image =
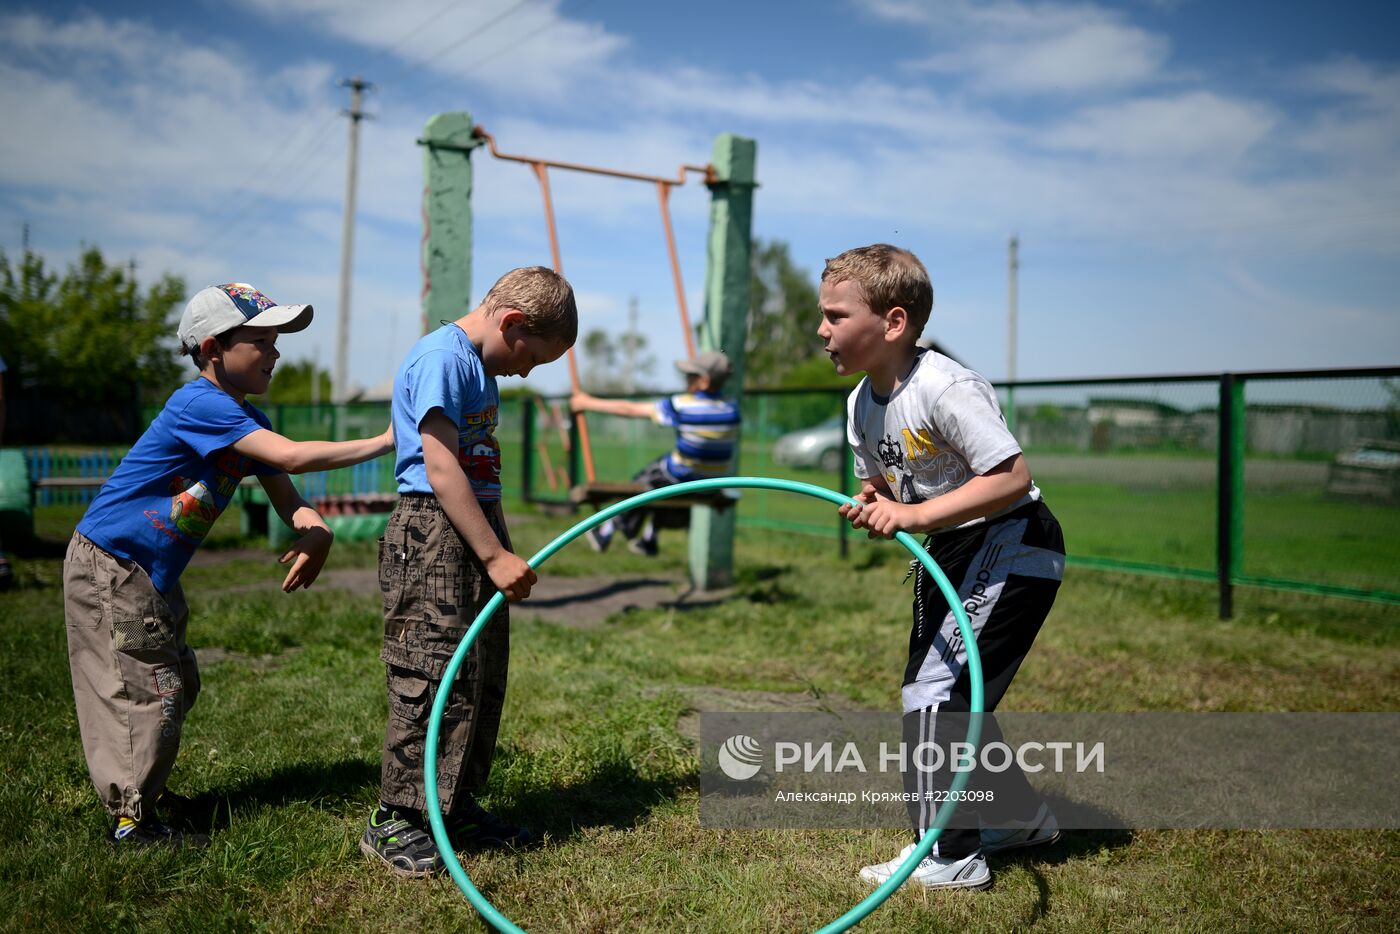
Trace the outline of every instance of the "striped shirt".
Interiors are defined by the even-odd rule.
[[[709,392],[673,395],[657,401],[653,417],[655,423],[676,429],[676,446],[667,456],[666,469],[679,481],[729,475],[734,469],[735,452],[741,418],[737,402]]]

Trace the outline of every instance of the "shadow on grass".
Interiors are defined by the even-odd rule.
[[[1028,927],[1049,915],[1052,909],[1050,885],[1039,867],[1056,865],[1083,860],[1105,851],[1130,846],[1134,839],[1134,832],[1128,829],[1083,829],[1079,830],[1063,830],[1055,843],[1007,851],[988,857],[994,867],[1016,865],[1024,867],[1031,875],[1037,890],[1037,900],[1028,917],[1018,922]],[[1056,813],[1073,814],[1076,823],[1097,823],[1108,825],[1122,822],[1115,815],[1078,801],[1073,801],[1058,795],[1050,794],[1045,797]]]
[[[256,775],[229,785],[217,787],[189,798],[168,793],[161,799],[161,808],[168,818],[186,827],[205,832],[227,829],[234,812],[251,807],[278,806],[297,802],[339,804],[362,798],[367,788],[377,788],[380,780],[379,763],[347,758],[332,762],[310,762],[281,767],[263,775]]]
[[[615,763],[601,768],[587,779],[574,784],[535,789],[516,796],[508,808],[503,807],[497,813],[530,827],[538,834],[547,834],[554,845],[566,841],[588,827],[602,827],[623,830],[635,827],[659,804],[672,801],[680,790],[693,782],[682,778],[655,779],[642,777],[627,763]]]
[[[335,809],[371,797],[380,785],[380,764],[357,759],[342,759],[334,762],[306,763],[287,766],[188,798],[167,793],[160,805],[166,817],[184,827],[206,833],[226,830],[233,814],[250,808],[275,807],[295,803],[314,803]],[[539,833],[546,833],[556,843],[569,839],[585,828],[603,826],[621,830],[636,826],[656,805],[673,800],[686,781],[680,778],[650,779],[641,777],[629,764],[619,763],[602,767],[586,780],[574,784],[535,789],[515,796],[508,806],[494,811]]]

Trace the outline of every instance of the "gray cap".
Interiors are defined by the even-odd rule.
[[[694,357],[676,361],[675,366],[681,372],[688,375],[707,376],[713,384],[721,384],[730,376],[733,370],[731,361],[722,351],[712,350],[702,352]]]
[[[231,283],[202,289],[191,298],[186,306],[177,332],[182,351],[188,353],[195,350],[206,337],[219,335],[239,326],[274,327],[282,334],[303,330],[311,323],[314,308],[310,304],[278,305],[252,286],[244,283]]]

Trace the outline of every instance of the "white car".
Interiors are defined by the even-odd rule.
[[[794,467],[817,468],[827,472],[835,472],[843,468],[847,447],[845,415],[836,415],[816,425],[790,432],[779,437],[773,446],[772,455],[775,462]]]

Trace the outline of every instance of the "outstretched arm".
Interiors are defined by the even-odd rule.
[[[260,429],[247,434],[232,445],[238,453],[292,474],[350,466],[379,456],[394,449],[392,424],[384,433],[369,438],[342,442],[314,441],[296,442],[270,430]]]
[[[578,392],[571,395],[570,406],[573,412],[592,412],[623,417],[642,418],[651,418],[655,410],[655,404],[650,402],[639,402],[615,399],[602,399],[583,392]]]
[[[281,587],[284,592],[291,592],[299,587],[308,588],[318,576],[328,556],[333,539],[333,534],[317,511],[303,499],[285,473],[258,477],[277,515],[300,536],[279,559],[279,563],[292,565]]]

